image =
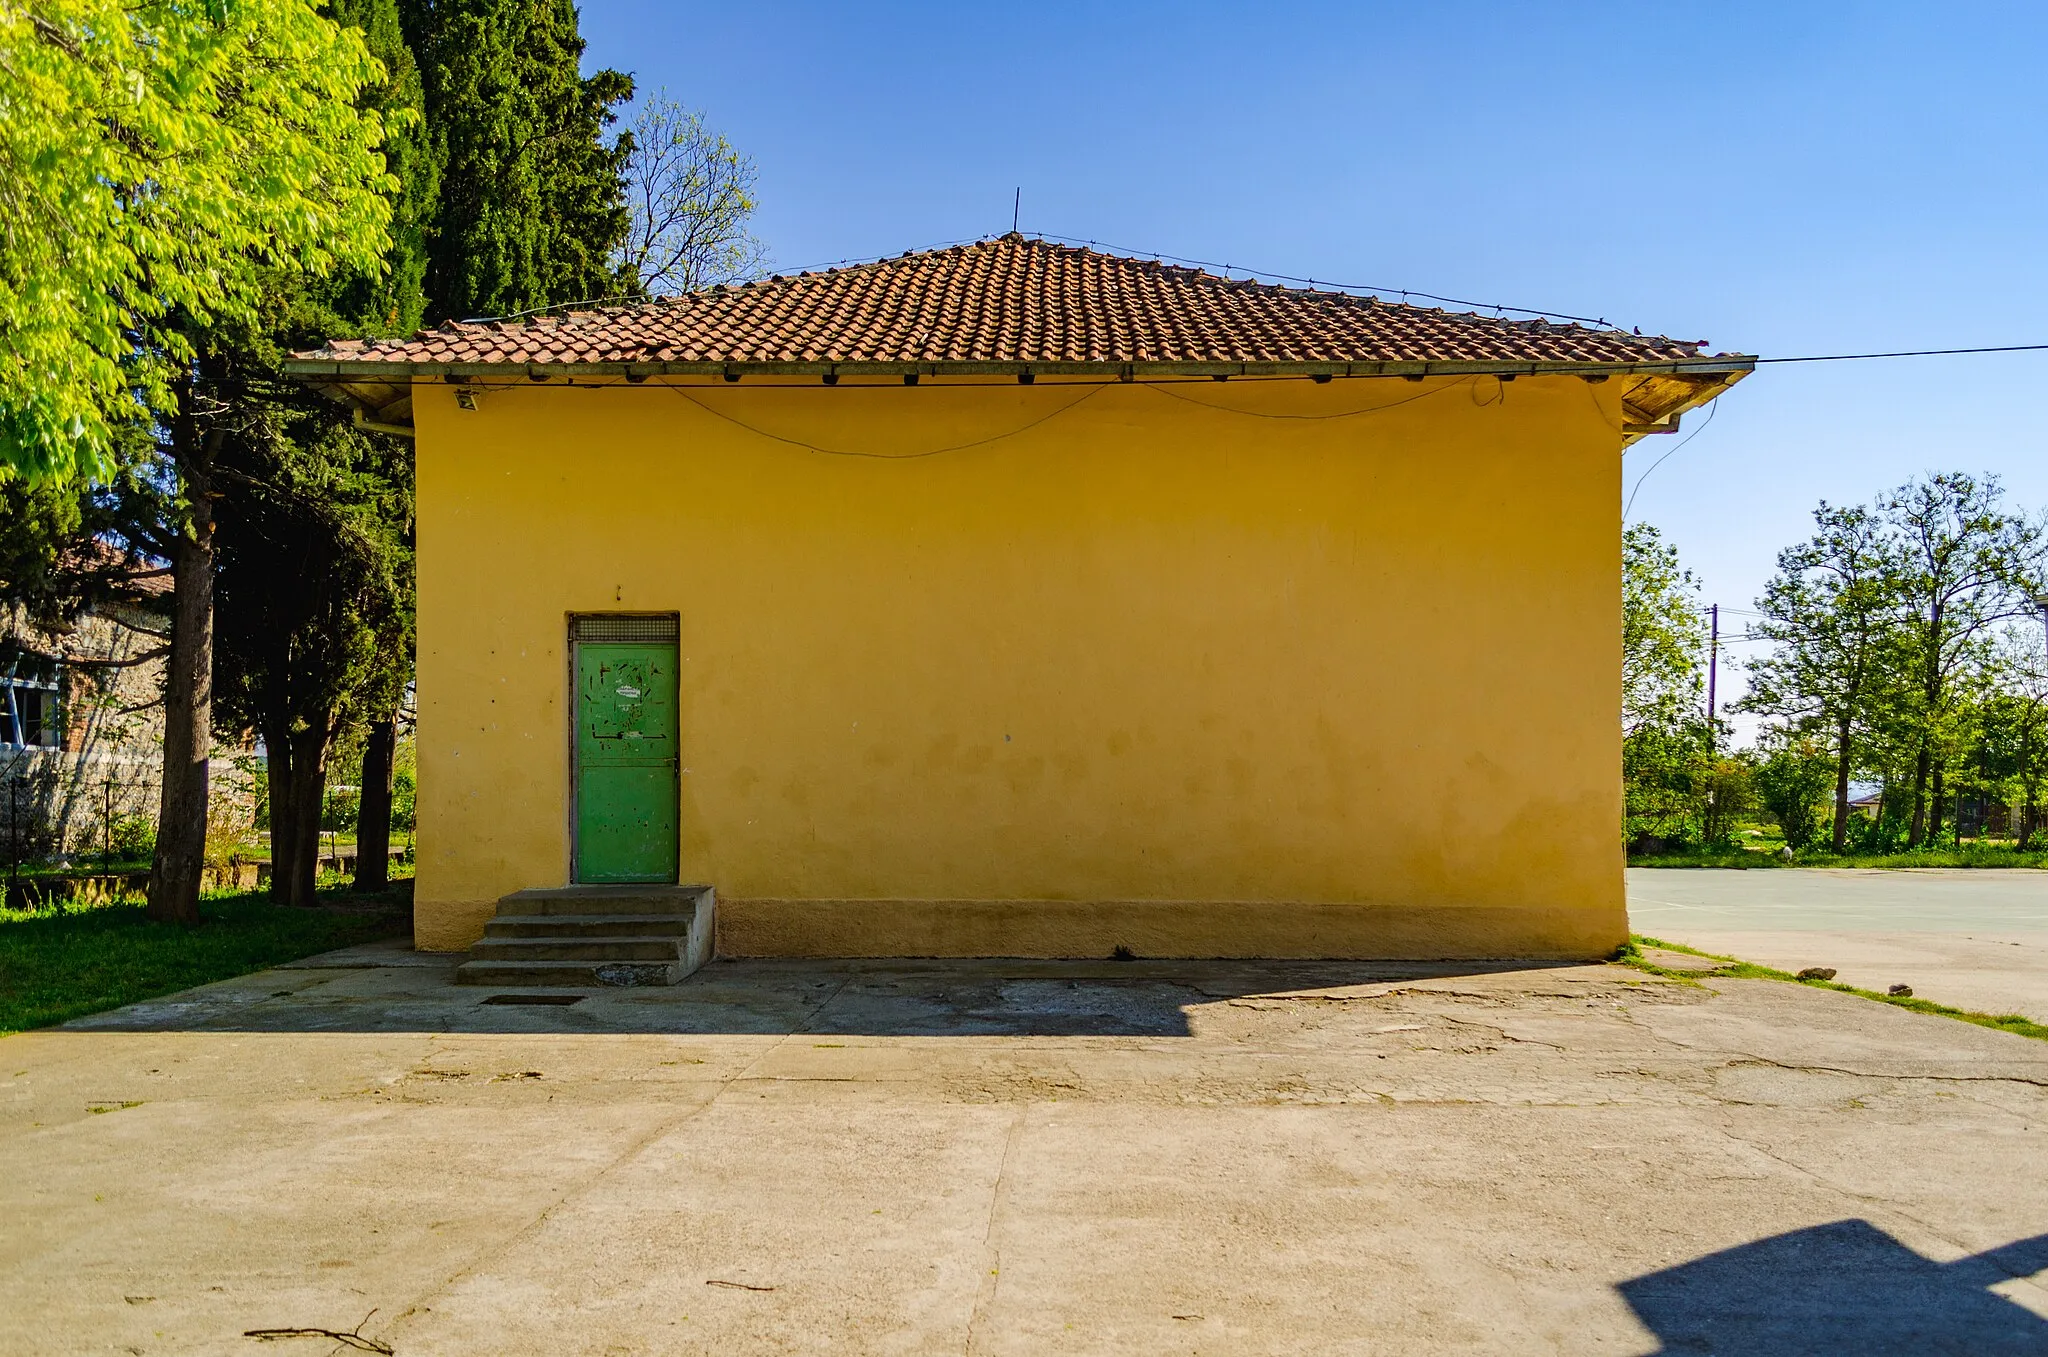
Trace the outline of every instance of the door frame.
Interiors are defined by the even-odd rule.
[[[675,797],[678,836],[681,828],[681,798],[680,793],[681,747],[680,614],[678,610],[591,610],[566,612],[563,633],[565,639],[565,732],[567,739],[567,859],[563,878],[570,885],[578,884],[580,805],[580,785],[578,749],[578,667],[580,647],[585,643],[578,635],[578,624],[586,620],[668,623],[674,631],[672,639],[625,643],[644,644],[674,644],[677,656],[676,753]],[[680,881],[680,840],[677,845],[677,877]],[[619,641],[594,641],[589,644],[615,644]]]

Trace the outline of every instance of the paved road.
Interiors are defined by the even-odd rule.
[[[1637,932],[1780,968],[1835,967],[1840,981],[1882,990],[1897,982],[1910,985],[1918,996],[1978,1011],[2022,1014],[2048,1023],[2048,872],[2030,870],[1921,869],[1909,871],[1780,869],[1750,870],[1630,869],[1628,876],[1631,921]]]
[[[245,1329],[357,1326],[405,1356],[757,1353],[974,1357],[1316,1354],[2044,1353],[2048,1340],[2048,1044],[1823,991],[1762,981],[1667,982],[1619,967],[1478,968],[1254,963],[713,963],[679,987],[588,992],[564,1008],[490,1004],[491,992],[451,984],[451,959],[357,948],[0,1043],[0,1353],[260,1354]]]

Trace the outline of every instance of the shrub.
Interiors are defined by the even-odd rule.
[[[153,856],[157,836],[155,823],[144,814],[128,814],[116,818],[108,830],[108,841],[115,856],[124,861],[144,860]]]
[[[1820,839],[1824,823],[1820,808],[1833,788],[1832,759],[1806,742],[1791,742],[1774,749],[1754,773],[1754,783],[1761,805],[1777,819],[1787,846],[1796,851],[1808,848]]]

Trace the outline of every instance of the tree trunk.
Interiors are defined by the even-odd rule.
[[[329,745],[324,725],[312,730],[286,733],[274,729],[266,732],[267,768],[271,802],[271,900],[277,904],[304,907],[314,903],[319,859],[320,820],[324,803],[325,763]]]
[[[1944,823],[1944,768],[1938,761],[1933,768],[1930,781],[1930,814],[1927,834],[1930,840],[1938,838]]]
[[[300,907],[315,905],[320,853],[319,847],[324,799],[328,741],[324,729],[302,734],[295,749],[293,775],[297,805],[297,819],[290,892],[285,903]]]
[[[1851,732],[1851,720],[1845,715],[1838,724],[1838,752],[1834,806],[1834,819],[1832,839],[1833,852],[1838,855],[1846,852],[1847,825],[1849,813],[1849,786],[1852,763]]]
[[[354,887],[357,891],[371,892],[383,890],[388,883],[388,865],[394,780],[395,718],[388,717],[369,724],[362,764],[360,797],[358,802],[357,847]]]
[[[218,425],[201,435],[191,408],[195,396],[188,388],[173,426],[173,451],[192,521],[172,541],[173,599],[172,633],[164,680],[163,766],[157,838],[147,892],[147,916],[166,923],[196,924],[205,862],[211,722],[213,626],[214,527],[211,488],[212,460],[223,438]]]
[[[1909,830],[1908,848],[1917,847],[1925,837],[1926,813],[1926,791],[1930,770],[1931,752],[1927,743],[1924,739],[1920,746],[1915,765],[1913,808]]]
[[[2037,808],[2037,780],[2028,774],[2033,767],[2032,730],[2031,725],[2023,727],[2020,754],[2020,766],[2022,771],[2023,801],[2015,851],[2027,851],[2030,847]]]
[[[269,892],[272,903],[288,903],[298,841],[296,785],[292,775],[292,749],[288,726],[269,721],[264,727],[265,767],[270,827],[270,855],[271,867]]]

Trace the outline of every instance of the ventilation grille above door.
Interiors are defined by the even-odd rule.
[[[571,617],[571,641],[582,642],[670,643],[679,641],[679,616],[675,614],[658,615],[584,615]]]

